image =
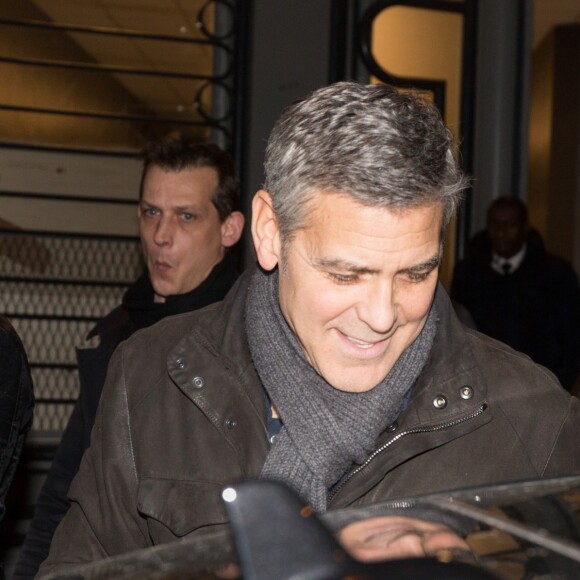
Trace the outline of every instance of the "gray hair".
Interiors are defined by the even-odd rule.
[[[340,82],[315,91],[305,98],[286,108],[272,130],[266,150],[264,187],[270,194],[283,240],[288,239],[304,225],[308,203],[320,192],[334,192],[348,195],[362,204],[398,210],[441,202],[444,209],[443,229],[448,224],[458,205],[467,182],[454,156],[452,134],[445,126],[437,109],[418,94],[409,91],[401,92],[387,85],[365,85],[354,82]]]

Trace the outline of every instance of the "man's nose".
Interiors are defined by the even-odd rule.
[[[154,236],[154,241],[157,245],[162,246],[166,246],[171,244],[172,238],[172,230],[171,225],[169,221],[166,217],[162,217],[158,222],[155,229]]]
[[[364,322],[377,334],[386,334],[394,326],[397,316],[397,309],[392,282],[385,281],[371,285],[367,290],[365,298],[360,302],[358,310],[359,318]]]

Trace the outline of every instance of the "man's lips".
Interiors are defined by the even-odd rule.
[[[376,343],[372,342],[368,342],[354,338],[355,337],[346,336],[346,338],[352,342],[357,346],[361,348],[366,349],[370,348]]]
[[[159,260],[155,260],[153,264],[154,269],[159,272],[166,272],[172,268],[171,264],[168,263],[164,261]]]
[[[343,343],[348,349],[351,352],[359,356],[372,357],[382,354],[388,343],[390,336],[376,340],[370,341],[348,335],[337,329],[337,333]]]

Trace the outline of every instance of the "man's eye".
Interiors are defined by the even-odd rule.
[[[147,216],[153,217],[159,215],[159,210],[155,208],[145,208],[142,213]]]
[[[426,280],[429,276],[431,272],[432,271],[427,271],[429,272],[422,272],[418,273],[414,272],[409,272],[407,275],[409,279],[413,282],[420,282]]]
[[[342,274],[329,272],[328,274],[331,279],[335,282],[341,284],[350,284],[356,282],[359,277],[355,274]]]
[[[185,221],[191,221],[195,220],[196,216],[190,213],[186,212],[185,212],[181,214],[182,219]]]

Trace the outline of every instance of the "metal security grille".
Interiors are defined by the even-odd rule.
[[[25,344],[31,366],[37,400],[33,429],[37,434],[56,435],[62,431],[78,395],[78,374],[76,365],[75,348],[92,346],[84,340],[88,332],[96,322],[120,303],[124,289],[143,271],[138,240],[134,238],[58,235],[0,230],[0,298],[1,310],[11,321]]]
[[[232,0],[168,0],[162,3],[137,3],[126,0],[105,0],[80,7],[72,0],[28,0],[0,7],[0,75],[4,81],[0,89],[0,141],[36,143],[62,147],[140,148],[145,141],[173,132],[184,133],[200,140],[214,140],[225,148],[233,149],[236,37],[239,2]]]

